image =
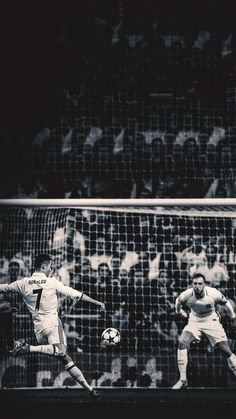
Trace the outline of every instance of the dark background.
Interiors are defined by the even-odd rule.
[[[228,33],[235,30],[234,1],[228,0],[199,0],[195,1],[183,0],[148,0],[144,1],[126,0],[89,0],[80,2],[64,2],[55,4],[48,2],[20,2],[1,6],[1,87],[2,116],[1,131],[8,134],[12,132],[22,133],[31,126],[33,130],[47,123],[52,123],[55,117],[56,93],[60,81],[70,65],[74,54],[88,54],[93,52],[93,43],[95,35],[91,23],[94,17],[104,17],[118,23],[121,13],[127,30],[140,31],[141,27],[145,33],[154,15],[158,18],[160,30],[167,33],[174,33],[193,34],[205,29],[214,33],[221,32]]]

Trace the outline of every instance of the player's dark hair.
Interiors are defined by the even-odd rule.
[[[36,256],[35,261],[35,269],[40,269],[44,263],[48,264],[52,259],[49,255],[45,254],[38,254],[40,255]]]
[[[205,277],[203,274],[199,273],[195,273],[192,278],[192,282],[195,280],[193,279],[202,278],[203,278],[204,282],[206,282]]]

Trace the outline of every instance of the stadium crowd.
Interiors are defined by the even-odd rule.
[[[7,186],[3,179],[0,191],[1,198],[135,198],[144,197],[168,198],[181,197],[186,198],[199,197],[232,198],[236,196],[235,169],[236,159],[235,118],[236,83],[235,78],[235,41],[234,26],[223,20],[224,10],[218,17],[222,19],[220,26],[218,22],[200,24],[195,15],[184,16],[178,27],[161,18],[153,3],[153,12],[134,17],[132,8],[126,11],[127,15],[111,18],[107,4],[107,13],[97,10],[97,15],[90,17],[88,25],[89,37],[85,32],[82,45],[76,22],[59,26],[57,38],[65,40],[60,52],[67,64],[58,84],[53,115],[48,111],[47,119],[41,115],[40,122],[33,124],[29,120],[23,130],[10,130],[3,133],[1,168],[8,178]]]

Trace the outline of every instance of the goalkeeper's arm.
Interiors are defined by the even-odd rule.
[[[183,318],[188,318],[188,314],[182,309],[182,304],[180,298],[181,297],[177,297],[176,301],[175,302],[175,310],[176,314],[180,315]]]
[[[233,307],[230,301],[228,299],[227,302],[226,301],[225,306],[227,310],[230,317],[233,328],[236,329],[236,315]]]
[[[236,317],[234,310],[229,300],[228,299],[226,303],[225,304],[225,308],[226,306],[229,315],[231,319],[235,319]]]

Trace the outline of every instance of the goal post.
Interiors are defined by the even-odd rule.
[[[31,274],[34,269],[35,256],[40,253],[49,253],[53,258],[53,273],[61,281],[105,303],[107,309],[101,314],[94,305],[60,297],[60,314],[67,335],[69,352],[91,383],[99,386],[142,387],[171,387],[178,377],[176,357],[178,337],[185,323],[174,314],[174,301],[178,294],[191,284],[191,275],[198,269],[203,269],[206,274],[208,285],[222,289],[232,303],[236,303],[235,281],[236,241],[236,200],[109,200],[0,200],[0,239],[1,283],[10,282]],[[1,360],[0,387],[34,387],[75,385],[57,361],[42,355],[33,355],[15,360],[4,354]],[[193,344],[190,351],[188,370],[190,383],[195,387],[235,387],[235,378],[218,352],[213,350],[204,338],[199,345]],[[14,318],[14,333],[16,338],[23,338],[35,344],[31,320],[22,301],[14,297],[11,301],[17,308]],[[120,345],[105,349],[101,344],[101,332],[108,327],[116,327],[121,333]],[[226,313],[222,310],[221,315],[233,351],[236,351],[236,342]],[[208,256],[212,261],[208,266]]]

